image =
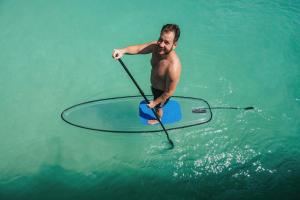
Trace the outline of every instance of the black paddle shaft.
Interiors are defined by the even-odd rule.
[[[138,84],[124,63],[121,59],[118,59],[118,60],[133,82],[147,103],[148,105],[149,103],[149,101],[145,95],[143,91]],[[168,133],[161,121],[158,115],[154,109],[152,107],[151,109],[152,111],[158,121],[163,129],[166,135],[168,140],[172,147],[174,147],[174,143],[173,142],[170,138]]]

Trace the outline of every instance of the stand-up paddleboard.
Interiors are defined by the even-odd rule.
[[[182,117],[181,114],[180,104],[177,101],[170,99],[167,104],[163,106],[163,115],[161,119],[161,122],[164,124],[170,124],[175,123],[181,120]],[[140,102],[139,107],[139,114],[141,123],[145,125],[149,125],[148,122],[148,120],[155,120],[156,118],[154,115],[154,114],[150,108],[149,109],[145,100],[144,100]]]
[[[70,107],[64,110],[61,114],[62,119],[66,122],[74,126],[86,129],[98,131],[124,133],[133,133],[156,132],[164,131],[160,125],[145,125],[146,122],[140,120],[148,120],[147,117],[153,117],[153,113],[151,114],[145,107],[147,106],[144,101],[140,101],[144,98],[141,96],[125,96],[123,97],[117,97],[84,102]],[[212,119],[212,113],[209,104],[204,100],[200,98],[177,96],[172,96],[169,102],[164,107],[166,110],[162,122],[167,130],[181,129],[206,123]],[[203,113],[194,113],[192,109],[199,108],[206,108],[207,112]],[[150,99],[154,98],[150,95],[146,95]]]

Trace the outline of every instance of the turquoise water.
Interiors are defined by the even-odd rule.
[[[0,110],[0,199],[201,199],[296,199],[297,191],[300,187],[300,152],[299,148],[300,86],[300,4],[298,0],[250,1],[136,1],[64,1],[13,1],[1,0],[0,5],[0,89],[1,93]],[[73,127],[63,122],[60,117],[61,111],[74,104],[95,99],[139,94],[119,64],[111,58],[112,49],[157,39],[161,26],[169,22],[180,24],[182,33],[177,50],[183,65],[182,77],[175,95],[204,98],[213,106],[255,106],[255,111],[238,111],[214,110],[212,122],[204,125],[170,132],[170,136],[175,144],[174,150],[166,150],[166,139],[164,133],[152,134],[122,134],[100,133]],[[149,82],[150,69],[149,62],[150,56],[125,56],[124,60],[146,93],[150,93]]]

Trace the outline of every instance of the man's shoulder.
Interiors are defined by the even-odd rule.
[[[173,67],[171,68],[175,67],[176,68],[181,67],[181,64],[180,59],[174,50],[172,57],[171,55],[170,63],[170,67]]]
[[[181,71],[181,63],[179,57],[176,55],[171,61],[168,68],[168,72],[169,76],[175,78],[173,79],[178,79],[180,75]]]

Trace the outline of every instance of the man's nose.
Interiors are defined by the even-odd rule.
[[[158,45],[162,48],[165,46],[164,42],[162,42]]]

